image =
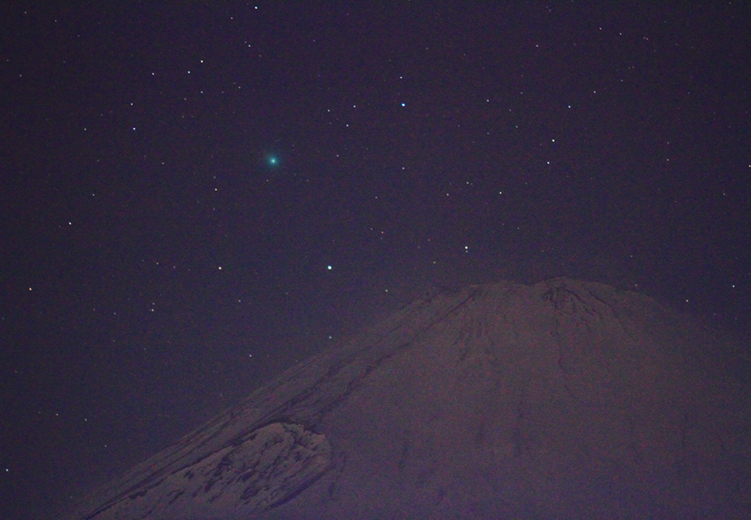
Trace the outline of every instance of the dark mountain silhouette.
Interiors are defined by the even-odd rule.
[[[645,295],[596,283],[559,278],[528,286],[509,282],[430,292],[363,333],[292,368],[240,404],[97,491],[70,518],[94,520],[131,519],[175,519],[598,518],[748,518],[751,511],[751,458],[749,390],[751,359],[746,352]]]

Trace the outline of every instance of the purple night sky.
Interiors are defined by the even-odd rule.
[[[82,3],[56,7],[20,2],[0,7],[0,70],[2,74],[0,167],[0,518],[41,518],[172,442],[287,367],[422,293],[428,287],[510,279],[533,282],[561,274],[642,290],[709,323],[751,336],[751,7],[740,2],[688,7],[521,3],[409,2],[332,4],[299,2]]]

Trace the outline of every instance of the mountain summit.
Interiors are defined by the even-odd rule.
[[[751,362],[748,354],[645,295],[597,283],[559,278],[527,286],[506,281],[425,295],[364,332],[289,369],[246,400],[97,491],[67,518],[98,520],[460,518],[742,518],[751,513],[751,409],[749,405]]]

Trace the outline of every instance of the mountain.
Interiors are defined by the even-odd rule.
[[[356,336],[289,369],[238,405],[98,490],[65,519],[109,520],[120,519],[347,519],[424,518],[748,518],[751,511],[751,356],[743,349],[643,294],[596,283],[558,277],[529,286],[508,282],[431,292]]]

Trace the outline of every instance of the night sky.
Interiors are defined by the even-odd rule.
[[[506,279],[531,282],[565,274],[639,289],[708,323],[748,337],[751,322],[751,6],[739,1],[692,8],[531,3],[407,2],[371,3],[233,3],[91,2],[74,7],[8,6],[0,7],[0,212],[0,518],[41,517],[145,458],[239,400],[277,373],[432,288]]]

